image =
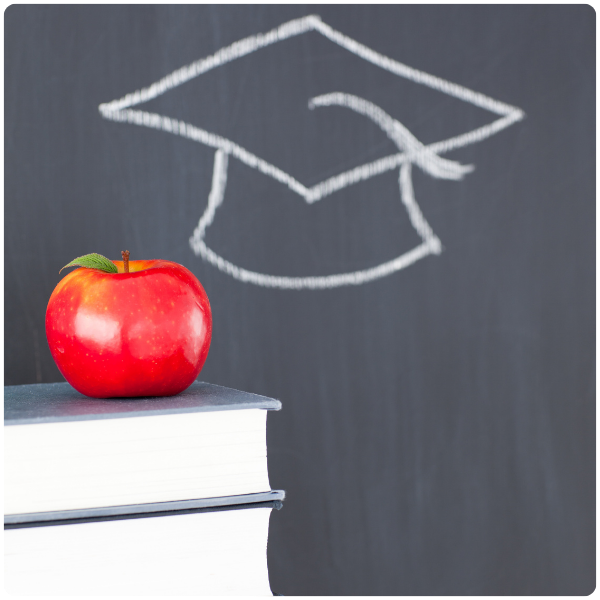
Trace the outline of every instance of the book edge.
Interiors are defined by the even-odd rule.
[[[4,416],[4,426],[38,424],[46,424],[64,422],[126,418],[145,416],[158,416],[172,414],[186,414],[196,412],[206,412],[232,410],[260,409],[278,411],[282,409],[282,404],[279,400],[256,394],[205,382],[197,382],[211,387],[246,395],[250,397],[248,401],[226,404],[208,404],[197,406],[167,407],[129,411],[103,412],[80,414],[31,417],[13,418]],[[50,384],[29,384],[25,386],[4,386],[5,394],[7,388],[19,388],[43,385],[54,385],[69,386],[68,382],[59,382]],[[87,398],[81,394],[82,399]]]
[[[103,520],[119,518],[133,518],[147,516],[157,516],[167,513],[169,514],[203,510],[214,510],[229,507],[249,507],[257,504],[272,503],[274,508],[279,509],[285,497],[285,491],[281,490],[270,490],[272,491],[240,495],[142,504],[116,506],[31,513],[12,514],[3,516],[5,529],[23,527],[82,522],[93,520]]]

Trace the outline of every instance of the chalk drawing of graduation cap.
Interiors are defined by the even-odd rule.
[[[412,181],[412,166],[416,166],[432,177],[457,181],[474,169],[472,165],[462,165],[439,155],[482,141],[525,117],[522,110],[456,84],[410,67],[377,52],[333,29],[314,14],[284,23],[267,33],[253,35],[222,48],[213,54],[176,70],[148,87],[99,106],[100,114],[107,119],[161,130],[198,142],[215,150],[212,183],[207,205],[190,239],[190,245],[196,254],[220,270],[241,281],[262,286],[287,289],[320,289],[362,284],[394,273],[429,255],[441,253],[441,243],[426,220],[416,201]],[[207,72],[266,47],[312,31],[316,32],[355,55],[393,74],[438,91],[486,110],[499,117],[490,123],[459,135],[426,145],[422,143],[402,124],[373,103],[358,96],[341,92],[328,93],[310,99],[308,108],[329,107],[342,107],[374,122],[397,147],[397,152],[340,173],[310,187],[304,185],[289,174],[228,139],[183,121],[133,108],[151,100]],[[367,269],[324,276],[292,277],[270,275],[240,268],[216,253],[205,244],[205,235],[225,197],[229,158],[235,159],[286,186],[310,205],[344,188],[395,169],[399,170],[399,194],[412,226],[421,240],[417,246],[391,260]]]

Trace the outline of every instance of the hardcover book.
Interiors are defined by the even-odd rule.
[[[283,492],[271,491],[267,468],[266,429],[267,411],[281,409],[280,401],[203,382],[196,382],[181,394],[169,398],[95,399],[84,397],[66,383],[44,384],[5,387],[5,523],[12,523],[140,512],[134,505],[144,505],[144,511],[187,509],[283,499]]]
[[[31,524],[7,525],[4,535],[5,567],[5,591],[18,595],[55,596],[117,595],[122,596],[161,596],[272,595],[269,582],[266,550],[270,514],[276,503],[263,502],[222,508],[197,509],[167,513],[148,513],[135,517],[107,517]]]

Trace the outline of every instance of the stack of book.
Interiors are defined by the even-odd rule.
[[[182,394],[168,398],[118,399],[98,400],[84,397],[65,383],[5,387],[5,588],[9,593],[42,595],[270,595],[266,550],[270,512],[281,507],[284,491],[271,490],[268,477],[266,442],[266,411],[281,409],[280,401],[201,382],[196,382]]]

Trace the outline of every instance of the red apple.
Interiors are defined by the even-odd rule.
[[[199,281],[188,269],[174,262],[163,260],[139,260],[129,262],[127,252],[123,254],[125,261],[111,261],[99,255],[88,255],[67,265],[90,264],[82,260],[91,257],[106,261],[104,268],[115,272],[85,267],[79,268],[65,276],[58,284],[51,295],[46,312],[46,333],[52,355],[61,373],[74,388],[85,395],[99,398],[153,396],[170,396],[182,392],[195,380],[204,365],[211,341],[212,319],[208,297]]]

